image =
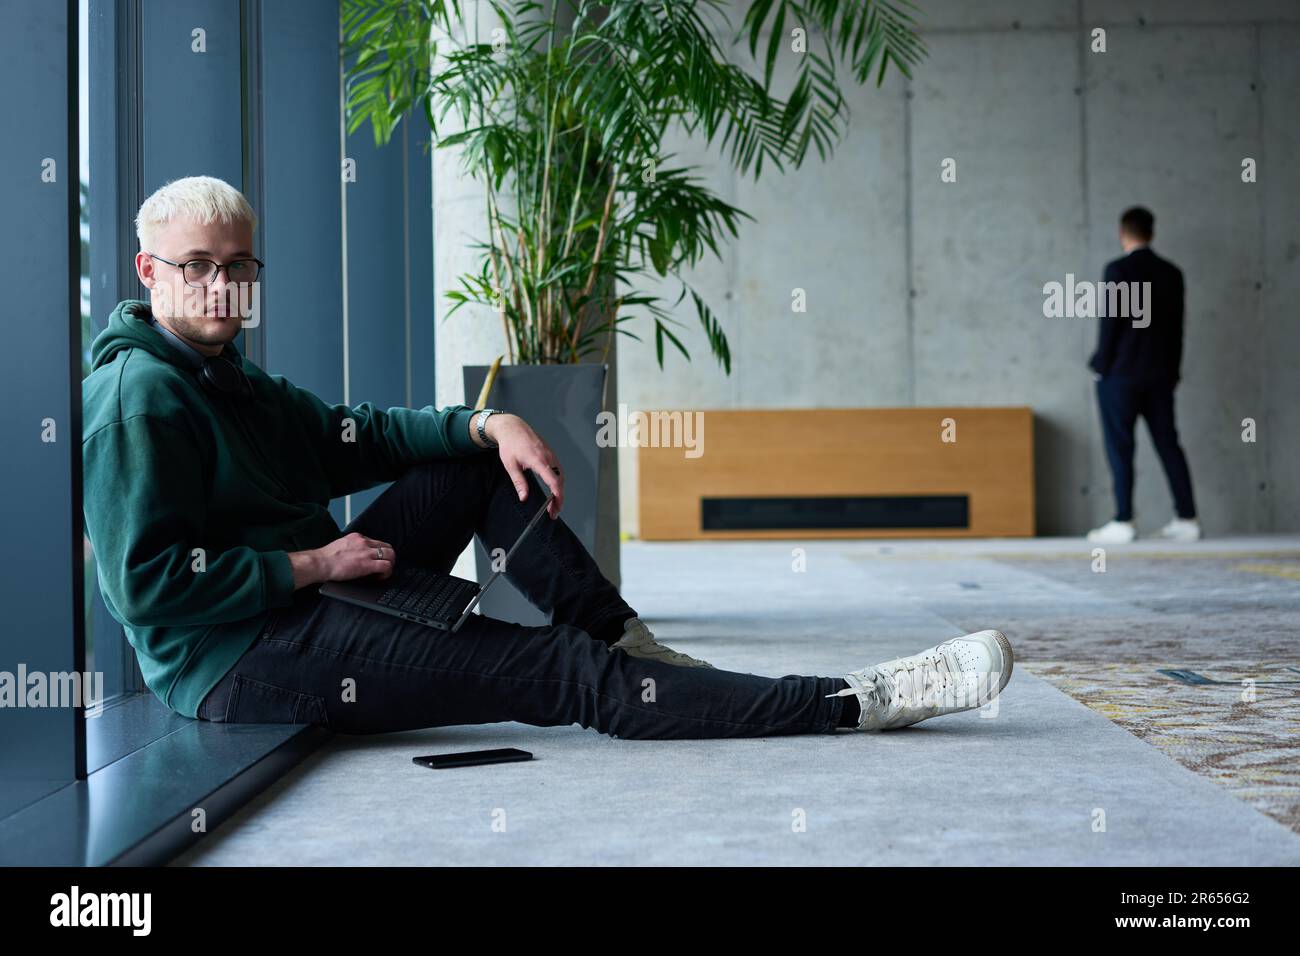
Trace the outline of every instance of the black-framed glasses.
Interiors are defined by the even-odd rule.
[[[225,269],[228,281],[233,284],[242,284],[256,281],[265,264],[255,258],[238,259],[226,264],[219,264],[209,259],[195,259],[180,263],[153,254],[146,253],[152,258],[181,269],[186,284],[192,287],[205,288],[214,282],[220,270]]]

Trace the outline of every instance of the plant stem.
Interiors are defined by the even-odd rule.
[[[503,334],[507,351],[508,364],[514,365],[514,349],[509,321],[507,317],[506,300],[506,291],[502,284],[499,257],[495,248],[490,245],[489,254],[497,299],[498,311],[503,327]]]
[[[497,210],[496,204],[490,189],[488,193],[489,213],[489,228],[494,231],[506,269],[507,279],[511,286],[515,301],[516,316],[521,317],[523,313],[519,302],[520,283],[516,281],[513,266]],[[525,341],[520,338],[519,345],[519,353],[521,358],[526,354]],[[516,328],[516,337],[520,336],[520,330]]]
[[[621,167],[619,164],[615,164],[611,172],[610,184],[606,195],[595,249],[589,274],[583,293],[583,297],[589,297],[593,289],[605,244],[615,192]],[[583,318],[580,310],[574,325],[571,338],[571,345],[576,351],[579,332]]]

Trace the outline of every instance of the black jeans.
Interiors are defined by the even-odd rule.
[[[1097,392],[1106,451],[1111,472],[1116,503],[1116,520],[1131,521],[1134,476],[1135,426],[1139,414],[1144,418],[1168,481],[1178,518],[1190,519],[1196,517],[1190,474],[1186,458],[1178,440],[1174,414],[1174,385],[1168,382],[1124,379],[1105,377],[1097,382]]]
[[[543,516],[507,566],[505,576],[553,622],[530,628],[473,613],[455,635],[319,595],[315,586],[297,590],[292,606],[272,613],[260,637],[205,699],[197,712],[202,719],[240,723],[314,723],[342,733],[370,734],[440,726],[516,721],[537,726],[578,725],[623,739],[743,737],[835,731],[846,698],[825,696],[847,686],[841,678],[790,675],[778,678],[642,660],[608,647],[622,635],[622,621],[635,615],[562,519]],[[398,558],[448,571],[476,532],[488,549],[509,547],[540,504],[542,494],[535,478],[527,500],[521,503],[497,455],[487,454],[428,462],[409,469],[345,529],[392,543]]]

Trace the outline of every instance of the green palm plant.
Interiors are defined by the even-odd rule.
[[[908,0],[752,0],[737,27],[724,0],[552,0],[483,0],[501,26],[482,38],[462,24],[479,22],[477,5],[450,0],[342,0],[349,132],[370,122],[377,145],[387,142],[402,117],[423,112],[438,147],[461,147],[464,171],[483,182],[488,233],[478,244],[481,268],[459,277],[451,311],[471,303],[492,307],[500,317],[511,363],[578,362],[621,333],[640,339],[622,324],[640,315],[652,318],[659,366],[669,343],[689,359],[672,310],[689,295],[715,360],[729,373],[732,361],[726,335],[711,309],[682,276],[750,216],[710,191],[690,166],[677,165],[660,147],[672,125],[717,147],[741,174],[800,167],[812,148],[825,160],[849,117],[838,75],[847,70],[856,82],[882,82],[891,63],[906,77],[925,54]],[[789,92],[783,99],[772,92],[777,56],[788,41],[798,55]],[[667,276],[681,291],[672,304],[651,290]],[[453,110],[461,131],[438,136]],[[735,54],[747,45],[756,67],[747,69]]]

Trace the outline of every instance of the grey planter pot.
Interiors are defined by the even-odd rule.
[[[619,551],[617,451],[615,447],[601,448],[596,445],[597,415],[602,409],[608,367],[602,364],[501,366],[487,404],[522,416],[559,458],[565,470],[565,501],[561,517],[596,560],[604,575],[617,586],[620,582]],[[481,604],[482,614],[498,619],[528,625],[548,624],[547,616],[533,606],[504,576],[486,594]],[[465,366],[462,371],[467,405],[475,404],[489,366]],[[490,558],[479,540],[475,538],[477,580],[482,584],[491,574]]]

